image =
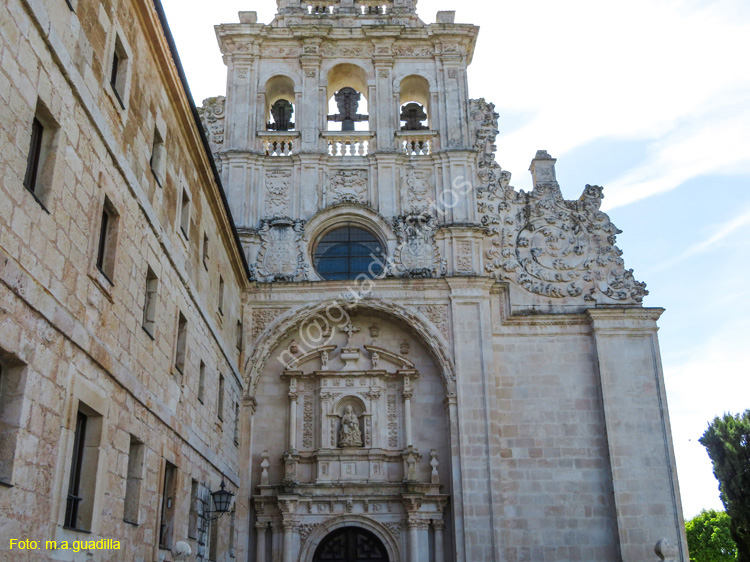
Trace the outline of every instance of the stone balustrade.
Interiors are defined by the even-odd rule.
[[[392,6],[392,2],[384,0],[360,0],[356,5],[357,12],[363,15],[385,15],[391,12]]]
[[[339,2],[336,0],[312,0],[308,2],[302,2],[302,7],[308,14],[317,15],[329,15],[334,13],[335,7]]]
[[[337,157],[367,156],[370,151],[372,142],[375,136],[375,132],[366,131],[362,132],[358,131],[348,132],[327,132],[322,134],[327,143],[327,151],[330,156]]]
[[[399,149],[409,156],[424,156],[432,154],[436,148],[438,135],[436,131],[401,131],[396,133],[396,136]]]
[[[288,156],[298,153],[299,131],[282,131],[278,132],[263,132],[257,133],[262,143],[262,149],[267,156],[279,157]]]

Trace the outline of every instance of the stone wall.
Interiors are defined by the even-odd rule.
[[[237,343],[238,322],[242,320],[241,293],[248,278],[222,198],[153,3],[144,1],[102,2],[79,0],[70,3],[11,0],[0,7],[0,161],[3,172],[0,202],[0,357],[23,368],[25,388],[10,488],[0,488],[1,552],[8,549],[8,539],[63,540],[119,539],[125,550],[94,553],[96,560],[170,560],[171,552],[157,548],[165,461],[177,466],[173,542],[186,539],[192,478],[214,491],[224,476],[231,491],[237,488],[238,445],[235,441],[235,406],[241,398],[240,354]],[[96,481],[92,535],[62,529],[78,403],[101,415],[102,436],[97,464],[83,475]],[[24,185],[33,118],[41,106],[57,132],[37,199]],[[145,454],[138,527],[123,522],[130,434],[144,443]],[[114,264],[106,277],[96,266],[103,205],[114,211],[117,232],[108,248]],[[142,329],[147,267],[158,277],[158,290],[152,334]],[[127,55],[127,75],[121,106],[110,83],[113,52]],[[174,367],[178,310],[187,320],[186,358],[181,373]],[[156,129],[166,145],[160,186],[150,164]],[[73,559],[73,551],[61,551],[14,555],[12,559]],[[180,203],[185,188],[191,201],[187,238],[180,229]],[[219,373],[225,377],[223,422],[217,417]],[[227,553],[229,525],[227,516],[221,522],[220,551]],[[202,404],[198,399],[200,362],[206,365]],[[224,283],[224,307],[218,312],[219,275]]]

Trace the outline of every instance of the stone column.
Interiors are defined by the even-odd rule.
[[[283,521],[283,562],[293,562],[293,539],[294,523],[290,521]]]
[[[407,523],[409,531],[409,558],[408,562],[419,562],[419,526],[420,522],[414,519],[410,518]]]
[[[410,387],[406,387],[402,394],[404,401],[405,434],[406,442],[406,447],[412,447],[413,445],[412,427],[411,418],[411,400],[413,393]]]
[[[296,434],[297,424],[297,404],[298,396],[295,385],[290,388],[294,388],[294,391],[290,391],[288,395],[290,400],[289,430],[289,443],[288,450],[291,452],[296,450],[297,438]]]
[[[266,546],[266,539],[267,523],[258,521],[255,526],[256,530],[256,562],[265,562]]]
[[[272,562],[282,562],[281,555],[282,551],[281,544],[281,533],[282,531],[280,522],[273,522],[272,525]]]
[[[663,309],[626,308],[622,309],[594,309],[587,311],[591,323],[600,379],[603,411],[609,454],[617,532],[619,536],[620,559],[626,562],[653,559],[653,544],[660,539],[668,539],[676,544],[679,550],[677,560],[687,562],[688,555],[679,489],[675,472],[675,461],[658,343],[656,322]]]
[[[444,524],[444,520],[433,520],[432,524],[434,531],[434,562],[444,562],[444,540],[443,536]]]

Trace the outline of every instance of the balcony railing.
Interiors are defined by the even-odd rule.
[[[436,131],[398,131],[396,136],[399,149],[409,156],[424,156],[432,154],[436,149],[438,135]]]
[[[327,143],[327,151],[330,156],[337,157],[360,157],[367,156],[370,151],[372,142],[375,136],[375,132],[365,131],[356,131],[352,132],[326,132],[322,134]]]
[[[267,156],[281,157],[295,155],[299,150],[299,131],[281,131],[279,132],[262,132],[258,133],[262,143],[262,148]]]
[[[392,2],[387,0],[360,0],[357,3],[357,12],[363,15],[385,15],[391,12],[392,6]]]
[[[302,7],[309,15],[329,15],[334,13],[335,7],[338,3],[338,0],[309,0],[311,1],[302,2]]]

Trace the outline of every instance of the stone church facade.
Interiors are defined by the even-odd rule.
[[[555,177],[555,158],[539,150],[531,162],[532,192],[517,191],[495,159],[498,118],[491,103],[469,97],[467,75],[479,29],[441,11],[429,25],[417,17],[416,0],[277,0],[278,14],[267,26],[252,12],[239,12],[239,22],[215,27],[228,73],[227,94],[194,106],[160,4],[151,0],[10,0],[0,7],[0,160],[5,171],[0,190],[0,560],[476,562],[688,560],[657,336],[658,309],[642,307],[646,287],[626,268],[615,238],[619,231],[601,209],[602,187],[586,186],[579,200],[565,200]],[[63,541],[117,539],[121,550],[65,550]],[[220,517],[209,497],[222,485],[235,495],[231,510]],[[10,539],[40,540],[39,550],[10,550]]]

